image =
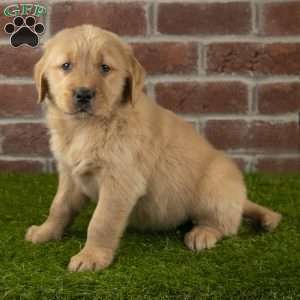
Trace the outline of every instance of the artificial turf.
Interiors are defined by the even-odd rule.
[[[115,260],[112,266],[106,270],[98,273],[69,273],[66,269],[69,258],[78,252],[84,244],[87,226],[93,207],[89,207],[78,219],[65,235],[62,241],[36,245],[24,241],[24,232],[29,225],[41,223],[45,218],[56,189],[57,177],[53,175],[35,175],[1,174],[0,182],[0,299],[124,299],[251,299],[300,299],[300,175],[271,175],[253,174],[246,177],[251,199],[280,211],[284,216],[281,226],[272,234],[258,232],[247,224],[243,225],[238,236],[231,237],[219,242],[216,248],[199,253],[194,253],[187,250],[182,241],[184,233],[188,225],[167,233],[142,233],[127,231],[123,238]]]

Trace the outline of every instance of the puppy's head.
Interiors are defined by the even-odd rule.
[[[52,105],[65,114],[77,116],[82,115],[102,116],[114,110],[118,106],[134,104],[142,91],[144,83],[144,71],[142,67],[135,58],[130,47],[122,42],[115,34],[90,25],[84,25],[64,30],[57,34],[44,45],[44,54],[35,67],[34,72],[35,81],[37,86],[39,101],[40,102],[47,98]]]

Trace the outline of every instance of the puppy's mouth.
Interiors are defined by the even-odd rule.
[[[65,114],[70,115],[85,115],[94,116],[93,112],[90,110],[85,108],[81,108],[73,112],[64,112]]]
[[[59,107],[54,99],[54,97],[49,97],[50,103],[56,107],[59,111],[66,115],[73,116],[94,116],[94,114],[92,111],[91,107],[89,106],[84,107],[80,107],[73,111],[66,111]]]

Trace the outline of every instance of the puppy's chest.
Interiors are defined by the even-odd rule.
[[[91,164],[87,161],[88,162],[82,162],[78,167],[73,170],[72,174],[73,178],[76,183],[81,189],[82,192],[92,200],[96,202],[97,202],[99,196],[100,186],[100,182],[101,182],[98,170],[99,169],[95,168],[93,164]]]
[[[54,133],[51,137],[51,148],[57,160],[64,165],[68,167],[75,182],[81,189],[83,193],[93,200],[98,198],[101,176],[102,171],[104,167],[104,162],[99,147],[101,144],[101,135],[98,137],[92,137],[86,133],[78,132],[73,136],[66,137]]]
[[[77,132],[70,140],[62,139],[65,137],[53,134],[51,140],[51,146],[57,160],[61,161],[65,165],[71,170],[72,177],[86,195],[93,200],[97,200],[99,195],[100,185],[102,180],[108,173],[115,172],[120,169],[126,169],[124,161],[132,161],[132,154],[128,147],[118,139],[115,137],[112,139],[105,139],[101,133],[91,136],[85,131],[83,132]]]
[[[92,161],[96,161],[99,163],[100,160],[99,155],[99,143],[101,143],[101,135],[97,136],[93,136],[89,135],[87,131],[78,131],[70,135],[63,135],[56,132],[53,132],[51,136],[51,148],[57,160],[62,162],[67,165],[70,169],[77,168],[81,163],[81,170],[83,165],[82,163],[87,160]]]

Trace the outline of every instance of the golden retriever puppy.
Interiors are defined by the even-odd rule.
[[[68,268],[72,271],[100,270],[111,264],[121,237],[127,225],[142,229],[162,230],[173,228],[190,219],[195,226],[185,236],[185,244],[189,249],[197,251],[215,246],[216,242],[225,236],[236,234],[240,225],[242,217],[250,218],[262,225],[266,230],[272,230],[278,225],[281,215],[248,200],[242,175],[234,163],[221,152],[215,149],[188,124],[173,113],[163,108],[147,97],[143,91],[145,73],[129,46],[123,43],[115,34],[90,25],[83,25],[59,32],[45,44],[44,54],[35,67],[35,79],[40,101],[46,101],[46,117],[51,136],[50,145],[58,164],[59,178],[58,190],[51,206],[48,218],[42,225],[30,227],[26,234],[26,240],[37,243],[60,239],[65,229],[89,198],[96,201],[97,205],[88,227],[86,244],[78,254],[71,258]]]

